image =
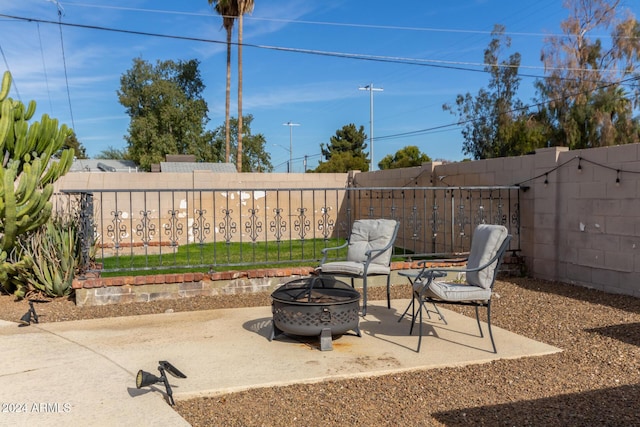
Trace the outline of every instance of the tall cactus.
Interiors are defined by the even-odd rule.
[[[28,123],[35,113],[36,103],[32,100],[26,106],[21,102],[8,97],[12,80],[11,74],[7,71],[3,76],[0,88],[0,183],[0,284],[7,290],[15,290],[14,275],[17,268],[22,268],[31,261],[26,258],[15,263],[8,260],[8,255],[16,244],[16,238],[41,226],[50,218],[52,210],[51,198],[53,191],[53,183],[68,171],[71,165],[74,153],[73,149],[61,150],[67,137],[72,131],[65,125],[59,126],[58,121],[44,114],[39,122]],[[54,154],[61,152],[59,159],[53,159]]]

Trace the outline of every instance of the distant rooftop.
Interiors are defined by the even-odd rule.
[[[196,162],[196,158],[195,155],[181,154],[166,154],[165,157],[165,161],[168,162]]]
[[[194,162],[183,162],[185,161],[173,162],[169,161],[160,163],[160,172],[183,172],[206,171],[210,171],[218,173],[235,173],[237,172],[235,164],[230,163],[216,163]]]
[[[74,159],[69,172],[138,172],[138,168],[135,162],[129,160],[95,159]]]
[[[168,172],[191,173],[195,171],[210,171],[218,173],[237,173],[235,164],[231,163],[218,163],[196,162],[195,156],[187,155],[167,155],[167,161],[152,165],[152,172]],[[132,160],[78,159],[74,159],[69,172],[140,172],[137,165]]]

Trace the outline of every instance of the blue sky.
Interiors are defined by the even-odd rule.
[[[320,143],[327,143],[337,130],[350,123],[370,129],[370,93],[359,88],[370,84],[384,91],[374,92],[374,162],[408,145],[415,145],[433,159],[463,160],[461,130],[454,125],[456,117],[442,110],[443,103],[453,103],[457,94],[474,93],[487,85],[488,75],[479,71],[494,24],[503,24],[512,39],[512,51],[522,53],[522,73],[543,76],[543,68],[539,59],[545,36],[560,33],[560,22],[568,16],[560,0],[460,0],[445,2],[418,0],[399,3],[402,7],[390,10],[392,2],[377,0],[256,0],[254,13],[245,17],[243,54],[244,74],[243,114],[253,114],[252,132],[264,134],[276,173],[284,172],[291,153],[294,171],[302,172],[304,155],[311,169],[320,161]],[[133,59],[139,56],[148,61],[198,59],[205,87],[204,96],[209,106],[210,129],[223,125],[226,69],[225,36],[220,17],[213,13],[206,0],[92,0],[60,1],[61,17],[56,3],[50,0],[0,0],[0,14],[49,21],[54,23],[15,20],[0,17],[2,69],[10,69],[16,81],[11,96],[26,101],[33,99],[38,102],[36,118],[46,113],[73,127],[90,157],[110,147],[124,148],[129,119],[117,98],[120,76],[131,68]],[[60,22],[201,39],[209,42],[180,40],[56,25]],[[520,98],[529,103],[534,95],[532,78],[522,78]],[[327,53],[380,57],[386,61],[363,60],[332,56]],[[235,76],[236,62],[234,49],[232,114],[237,116]],[[636,17],[640,16],[640,4],[633,0],[622,0]],[[288,48],[295,51],[274,50],[266,47]],[[300,124],[290,129],[286,122]],[[289,154],[290,134],[293,151]]]

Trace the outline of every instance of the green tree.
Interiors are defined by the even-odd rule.
[[[426,154],[420,152],[419,148],[416,146],[407,146],[397,151],[394,155],[386,155],[378,164],[378,166],[381,170],[388,169],[404,168],[423,165],[421,164],[432,161]]]
[[[64,146],[63,146],[62,150],[69,148],[73,149],[75,158],[80,159],[87,159],[86,150],[82,143],[78,140],[76,135],[73,130],[65,140]],[[58,155],[61,153],[59,152],[56,154]]]
[[[471,155],[475,159],[483,159],[523,154],[531,150],[522,146],[518,143],[527,139],[520,133],[527,128],[528,114],[523,104],[516,96],[520,81],[518,74],[521,58],[518,52],[509,55],[507,60],[499,60],[504,48],[509,48],[511,44],[510,38],[504,35],[505,27],[496,24],[492,33],[493,38],[484,53],[485,71],[491,76],[487,89],[481,88],[475,97],[469,93],[457,95],[455,107],[445,104],[443,109],[457,115],[462,126],[463,144],[463,153]],[[538,131],[538,126],[531,129]]]
[[[621,10],[621,0],[565,0],[564,5],[569,11],[569,17],[561,23],[562,35],[548,37],[541,55],[544,64],[546,77],[536,82],[539,98],[548,106],[543,110],[548,116],[543,119],[553,127],[549,139],[549,145],[564,146],[574,149],[638,142],[638,120],[633,117],[633,110],[640,102],[640,89],[635,81],[638,77],[638,58],[640,54],[640,25],[630,12]],[[605,42],[591,35],[611,30],[610,42]]]
[[[325,162],[321,162],[316,169],[310,172],[321,173],[343,173],[352,170],[368,171],[369,164],[367,160],[360,157],[356,157],[350,152],[338,152],[331,156],[331,159]]]
[[[232,34],[234,23],[238,16],[238,5],[236,0],[208,0],[209,5],[214,5],[215,11],[223,18],[223,26],[226,31],[226,86],[225,109],[225,162],[229,164],[231,147],[230,142],[230,102],[231,80],[231,56]]]
[[[246,115],[243,120],[244,126],[243,130],[244,154],[242,157],[242,172],[272,172],[273,168],[270,155],[265,149],[266,145],[266,139],[263,134],[257,134],[253,135],[251,132],[252,115]],[[225,126],[223,125],[213,131],[213,140],[214,152],[220,153],[217,158],[210,160],[216,162],[221,162],[223,158],[224,146]],[[237,146],[238,122],[237,118],[231,116],[230,120],[231,136],[230,142],[232,150],[231,161],[235,163],[236,159],[234,153],[238,153],[235,149]]]
[[[355,170],[368,171],[369,169],[367,153],[365,153],[367,136],[364,132],[364,125],[357,129],[355,124],[348,124],[337,130],[335,135],[331,137],[328,145],[321,144],[321,153],[325,160],[319,162],[319,166],[312,172],[346,172],[350,170]]]
[[[95,159],[103,159],[124,160],[130,160],[128,153],[126,149],[119,149],[109,146],[107,149],[103,150],[95,156]]]
[[[208,110],[207,104],[201,95],[205,87],[201,79],[198,60],[180,61],[158,61],[155,66],[137,57],[133,62],[133,67],[121,77],[121,87],[118,93],[120,103],[124,106],[131,119],[126,139],[128,144],[128,155],[144,170],[150,170],[152,164],[162,162],[167,154],[195,154],[198,161],[207,161],[206,153],[211,150],[211,133],[203,130],[208,120],[207,114]]]

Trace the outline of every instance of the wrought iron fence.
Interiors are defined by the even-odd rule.
[[[473,230],[478,223],[504,224],[513,236],[510,251],[520,250],[520,188],[511,186],[492,187],[342,188],[268,189],[231,190],[225,189],[123,190],[68,190],[57,196],[55,209],[73,211],[81,218],[83,238],[84,263],[90,258],[110,266],[103,271],[207,267],[213,269],[226,266],[257,265],[299,262],[317,263],[321,256],[321,249],[335,244],[335,239],[347,239],[353,220],[364,218],[387,218],[399,220],[401,225],[396,243],[396,256],[407,259],[422,257],[442,257],[468,251]]]

